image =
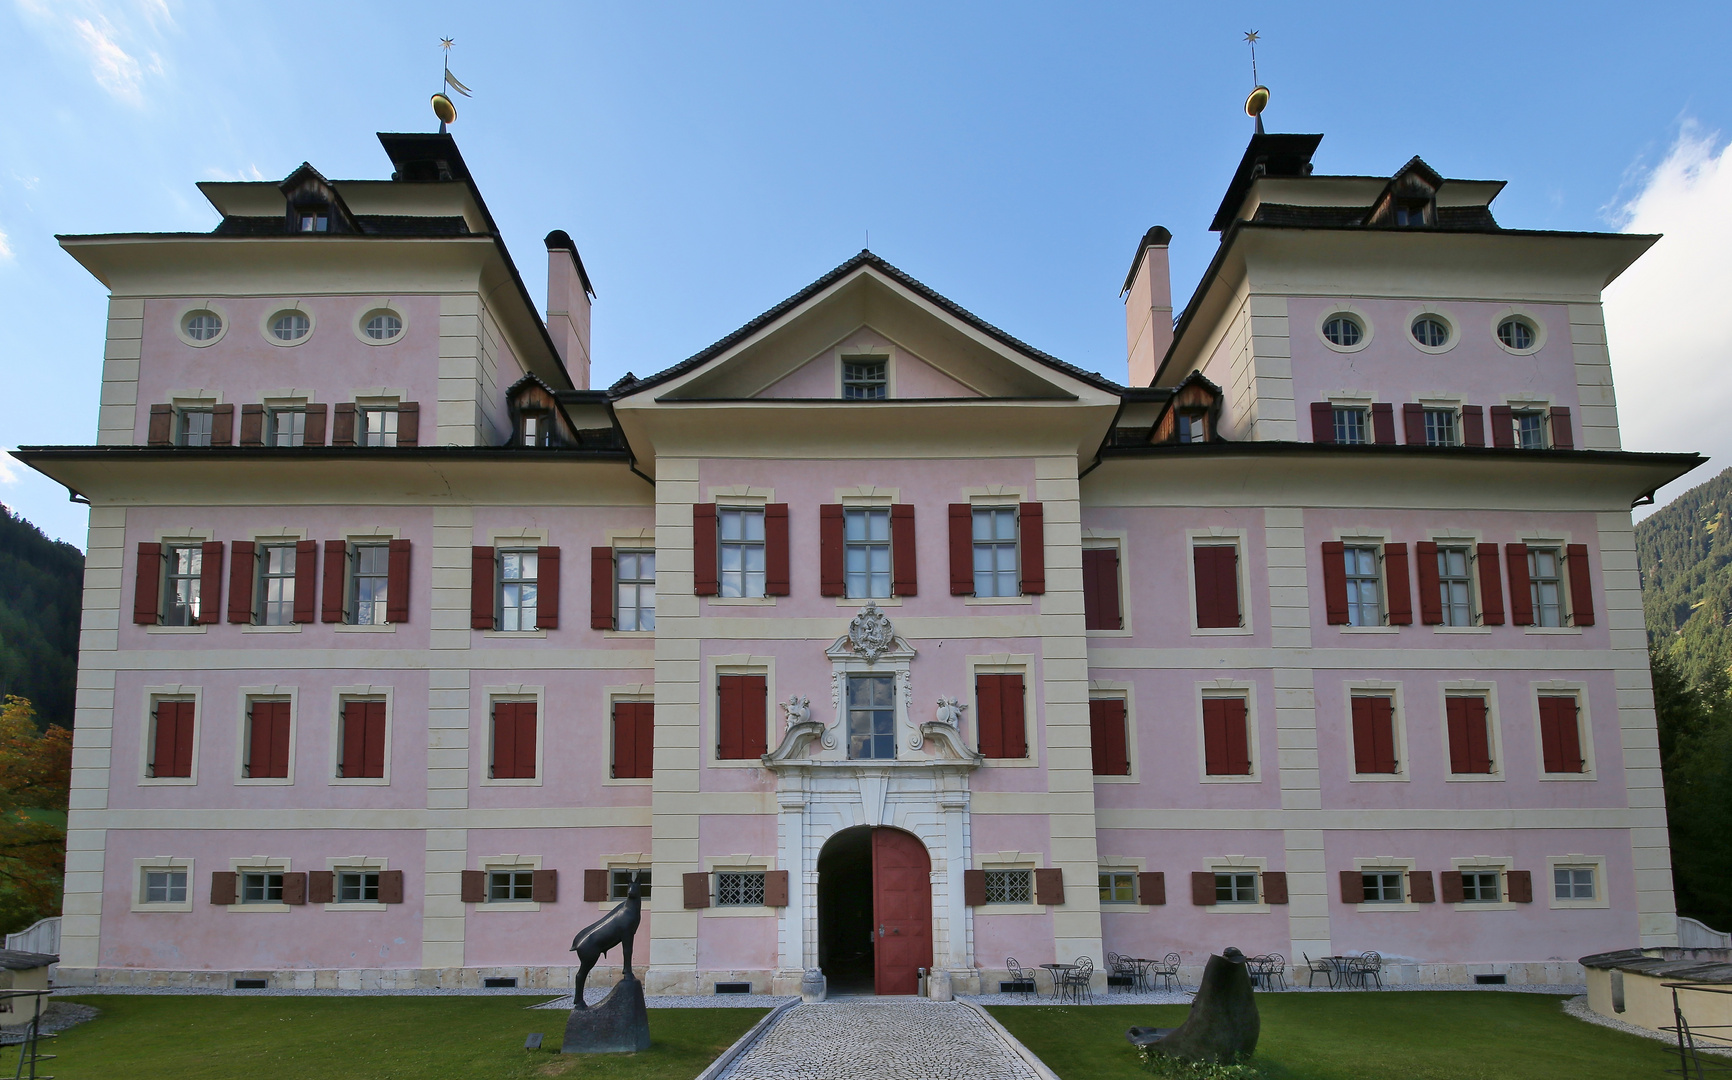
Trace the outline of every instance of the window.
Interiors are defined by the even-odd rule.
[[[1017,512],[1014,507],[998,508],[975,508],[973,514],[974,594],[978,597],[1008,597],[1019,595],[1017,536]]]
[[[1392,698],[1384,695],[1354,695],[1351,700],[1351,716],[1355,769],[1357,774],[1396,774],[1400,770],[1395,741],[1395,730]]]
[[[1024,674],[1018,673],[977,673],[976,678],[976,721],[980,754],[992,759],[1022,759],[1028,756],[1025,716],[1025,691]]]
[[[537,703],[533,701],[495,701],[492,706],[493,719],[491,779],[532,779],[536,777],[537,739]]]
[[[1489,774],[1493,772],[1487,702],[1483,696],[1471,695],[1467,696],[1450,696],[1446,698],[1446,719],[1450,758],[1450,771],[1456,775]]]
[[[527,412],[522,416],[523,445],[533,447],[544,447],[551,444],[551,427],[548,414],[541,412]]]
[[[1503,320],[1498,324],[1497,335],[1500,342],[1507,348],[1513,351],[1523,351],[1533,348],[1537,336],[1534,327],[1524,319],[1512,317]]]
[[[243,773],[245,778],[285,778],[289,777],[290,725],[290,702],[286,700],[255,700],[249,700]]]
[[[221,317],[211,310],[198,310],[185,315],[182,326],[187,337],[197,342],[210,342],[220,335],[223,325]]]
[[[651,869],[613,869],[609,871],[609,899],[622,900],[627,899],[631,883],[634,875],[640,884],[640,897],[646,900],[651,896]]]
[[[1533,615],[1533,625],[1545,627],[1559,627],[1564,625],[1562,566],[1561,552],[1556,548],[1528,546],[1527,553],[1530,599]]]
[[[1207,697],[1203,699],[1203,730],[1205,774],[1215,776],[1244,776],[1252,773],[1249,745],[1247,698],[1230,695],[1226,697]]]
[[[1427,348],[1438,349],[1447,344],[1450,334],[1448,325],[1440,319],[1433,317],[1421,317],[1412,323],[1411,332],[1415,341]]]
[[[196,702],[191,699],[157,699],[153,704],[151,736],[146,772],[150,778],[190,778],[192,774]]]
[[[1471,553],[1467,547],[1440,547],[1437,553],[1438,577],[1440,596],[1440,611],[1444,626],[1470,626],[1475,623],[1471,599],[1472,581],[1470,566]]]
[[[845,400],[884,400],[887,396],[887,359],[845,358],[843,362],[843,396]]]
[[[1404,902],[1404,872],[1400,870],[1379,870],[1366,870],[1361,874],[1363,893],[1362,903],[1375,904],[1398,904]]]
[[[1033,871],[1029,869],[989,870],[984,871],[985,887],[985,903],[990,904],[1030,904],[1034,903],[1033,886]]]
[[[162,626],[191,626],[199,623],[201,610],[202,543],[163,545],[167,572],[164,576],[164,593]]]
[[[1198,443],[1207,441],[1207,413],[1202,410],[1182,410],[1175,415],[1175,433],[1176,441],[1182,444]]]
[[[1586,771],[1586,764],[1582,749],[1578,700],[1572,696],[1539,696],[1538,701],[1543,768],[1546,773],[1579,774]]]
[[[350,592],[351,604],[348,622],[355,625],[383,625],[387,622],[389,571],[389,545],[385,543],[359,543],[352,545],[350,566],[351,572]]]
[[[346,779],[365,778],[383,779],[386,743],[386,702],[382,700],[345,700],[340,715],[340,758],[338,764],[338,776]]]
[[[1554,882],[1554,898],[1558,900],[1579,900],[1591,901],[1596,899],[1595,872],[1594,867],[1558,867],[1553,870]]]
[[[762,871],[721,871],[716,874],[716,907],[741,906],[763,906],[765,901],[765,889],[766,873]]]
[[[297,549],[294,543],[260,545],[257,558],[258,580],[256,595],[260,600],[256,618],[259,625],[275,626],[292,624],[294,620],[295,592],[297,564]]]
[[[1427,446],[1454,446],[1459,445],[1457,414],[1454,408],[1426,408],[1424,412],[1425,440]]]
[[[853,598],[885,598],[891,595],[890,509],[886,508],[844,508],[844,543],[846,596]]]
[[[147,869],[142,872],[142,899],[145,904],[184,904],[187,900],[188,872],[183,869]]]
[[[305,444],[305,434],[307,411],[304,407],[272,408],[267,410],[264,437],[265,445],[277,447],[301,446]]]
[[[508,870],[489,870],[488,875],[487,903],[526,902],[533,900],[533,885],[534,871],[530,869],[512,869]]]
[[[1215,900],[1217,904],[1254,904],[1258,903],[1257,884],[1257,874],[1253,872],[1226,872],[1216,871],[1214,875],[1215,881]]]
[[[615,556],[617,588],[616,629],[623,631],[653,631],[655,627],[655,551],[618,551]]]
[[[212,435],[214,419],[214,409],[206,407],[177,409],[178,424],[176,434],[176,445],[187,447],[210,447],[212,443]]]
[[[1546,449],[1546,412],[1539,410],[1514,410],[1511,414],[1514,426],[1515,444],[1518,449]]]
[[[1197,624],[1199,629],[1242,627],[1243,622],[1239,600],[1237,546],[1233,544],[1211,544],[1199,543],[1193,549],[1193,567]]]
[[[328,231],[329,223],[328,212],[323,208],[301,208],[297,214],[298,231],[304,233],[322,233]]]
[[[718,699],[719,713],[717,757],[724,760],[756,760],[767,751],[767,676],[760,674],[725,674],[718,677]]]
[[[270,321],[270,332],[278,341],[289,342],[302,340],[309,332],[312,324],[305,313],[295,311],[279,313]]]
[[[1344,561],[1348,606],[1348,626],[1379,626],[1383,621],[1378,564],[1380,551],[1377,547],[1348,545],[1344,549]]]
[[[1347,315],[1333,315],[1323,324],[1323,335],[1330,344],[1344,348],[1350,348],[1358,345],[1363,338],[1363,327],[1356,319]]]
[[[357,409],[357,445],[368,447],[393,447],[397,445],[397,430],[398,410],[394,407],[365,407]]]
[[[503,631],[534,631],[537,623],[537,591],[538,555],[535,549],[520,550],[502,550],[499,554],[500,592],[500,609],[499,628]]]
[[[335,903],[379,903],[379,891],[380,873],[375,870],[341,870],[336,873]]]
[[[1131,773],[1128,751],[1128,738],[1126,701],[1122,698],[1092,698],[1089,703],[1090,713],[1091,747],[1093,774],[1097,776],[1125,776]]]
[[[390,311],[375,311],[368,314],[364,324],[364,332],[368,338],[381,342],[393,340],[401,334],[403,325],[401,317]]]
[[[892,759],[896,756],[894,730],[895,713],[894,700],[894,677],[889,675],[854,675],[847,679],[848,713],[847,730],[849,759]]]
[[[612,776],[617,779],[626,778],[649,778],[653,777],[654,705],[653,701],[615,701],[612,706],[613,732],[613,761]]]
[[[1498,903],[1501,897],[1500,888],[1501,872],[1496,870],[1465,870],[1461,872],[1463,895],[1463,903]]]
[[[1110,871],[1100,871],[1099,879],[1100,904],[1134,904],[1136,900],[1136,872]]]
[[[1429,200],[1409,200],[1396,203],[1393,212],[1394,224],[1399,227],[1420,227],[1427,224]]]
[[[720,594],[724,597],[765,597],[766,561],[764,511],[760,509],[734,509],[722,508],[718,510],[720,534]]]
[[[1349,407],[1337,406],[1333,408],[1334,430],[1334,442],[1344,444],[1366,444],[1370,442],[1370,433],[1369,410],[1362,407]]]
[[[241,888],[239,898],[240,904],[250,904],[281,903],[283,899],[283,889],[284,873],[280,871],[242,871],[239,875]]]

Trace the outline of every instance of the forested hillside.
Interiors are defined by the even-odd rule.
[[[0,507],[0,701],[8,694],[28,699],[33,704],[38,724],[72,726],[84,558],[81,552],[71,545],[49,539],[40,530],[5,507]]]
[[[1703,684],[1726,672],[1732,653],[1732,515],[1732,468],[1684,494],[1636,526],[1637,559],[1642,573],[1646,620],[1651,646],[1664,653],[1692,683]]]

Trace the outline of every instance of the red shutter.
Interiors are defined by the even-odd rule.
[[[1363,774],[1391,774],[1398,771],[1394,740],[1393,703],[1391,698],[1382,696],[1357,696],[1352,699],[1352,721],[1356,772]]]
[[[1461,410],[1463,444],[1470,447],[1483,447],[1485,443],[1485,424],[1483,407],[1475,405],[1464,405]]]
[[[765,595],[770,596],[786,596],[791,594],[788,504],[766,504],[765,509],[765,558],[766,574]]]
[[[234,440],[234,404],[218,404],[212,408],[212,430],[211,443],[212,447],[232,445]]]
[[[293,613],[293,622],[300,624],[313,623],[316,619],[317,552],[317,541],[304,540],[296,542]]]
[[[762,675],[722,675],[718,681],[719,711],[720,715],[718,757],[724,759],[749,760],[761,756],[767,750],[767,678]]]
[[[1511,448],[1515,447],[1512,409],[1508,406],[1489,406],[1490,421],[1492,429],[1492,445],[1496,448]]]
[[[352,447],[356,445],[356,405],[350,401],[335,404],[333,415],[331,446]]]
[[[1502,625],[1505,620],[1501,571],[1496,544],[1483,543],[1476,546],[1476,561],[1479,579],[1482,620],[1485,625]]]
[[[610,547],[591,547],[591,629],[611,630],[616,628],[615,597],[615,560],[614,549]]]
[[[386,904],[400,904],[404,902],[404,872],[400,870],[384,870],[379,872],[379,883],[378,896],[379,902]]]
[[[1510,603],[1510,620],[1512,624],[1524,626],[1533,624],[1534,616],[1532,608],[1531,585],[1528,570],[1528,552],[1525,544],[1505,544],[1506,563],[1508,568]]]
[[[1448,733],[1451,772],[1458,774],[1484,774],[1492,771],[1486,704],[1484,698],[1469,696],[1454,696],[1446,698],[1446,717]]]
[[[1094,775],[1129,775],[1126,703],[1123,699],[1090,699],[1091,742]]]
[[[306,417],[303,443],[307,446],[326,446],[326,424],[327,406],[322,403],[309,403],[306,408]]]
[[[1403,404],[1403,416],[1406,445],[1427,445],[1424,405],[1409,402]]]
[[[653,702],[616,702],[613,707],[614,778],[650,778],[653,774]]]
[[[952,595],[972,595],[974,588],[973,565],[973,518],[971,504],[948,504],[949,538],[950,590]]]
[[[312,871],[308,873],[307,898],[309,903],[316,904],[332,903],[335,898],[335,874],[331,871]]]
[[[1387,599],[1389,620],[1392,625],[1411,625],[1413,618],[1408,553],[1406,543],[1386,543],[1384,549],[1385,575],[1388,595]]]
[[[1375,444],[1391,445],[1396,443],[1396,436],[1392,403],[1374,403],[1371,407],[1371,415]]]
[[[460,903],[482,903],[486,901],[487,876],[485,871],[477,870],[462,870],[460,876]]]
[[[419,422],[419,407],[417,402],[400,402],[397,411],[397,421],[396,444],[402,447],[418,446]]]
[[[342,718],[342,759],[340,765],[340,775],[346,778],[382,778],[384,770],[385,740],[385,701],[348,701],[343,703]]]
[[[473,546],[471,570],[471,628],[475,630],[492,630],[495,626],[495,549],[490,546]]]
[[[1422,541],[1415,544],[1415,557],[1417,562],[1418,584],[1421,619],[1424,625],[1438,625],[1444,621],[1443,615],[1437,543],[1428,541]]]
[[[1284,905],[1289,903],[1289,895],[1286,872],[1262,872],[1263,902],[1270,905]]]
[[[538,577],[537,588],[537,610],[536,629],[550,630],[559,628],[561,563],[560,548],[556,546],[542,546],[537,548]]]
[[[554,869],[539,869],[531,872],[531,901],[539,903],[555,903],[558,898],[558,871]]]
[[[231,546],[228,594],[228,622],[246,624],[252,621],[253,588],[256,569],[255,544],[250,541],[234,541]]]
[[[210,903],[214,906],[234,905],[237,901],[238,872],[214,872],[211,877]]]
[[[158,622],[162,588],[161,579],[163,568],[162,544],[153,542],[139,543],[135,579],[134,623],[144,625],[153,625]]]
[[[400,624],[409,622],[410,594],[411,541],[407,539],[392,539],[389,543],[387,596],[387,622]]]
[[[1310,405],[1313,431],[1313,441],[1317,443],[1330,444],[1334,443],[1334,426],[1333,405],[1329,402],[1315,402]]]
[[[1595,625],[1595,617],[1587,548],[1585,544],[1568,544],[1566,548],[1566,563],[1568,575],[1570,600],[1574,625],[1581,627]]]
[[[1041,595],[1046,591],[1044,528],[1044,512],[1042,503],[1021,503],[1019,521],[1020,557],[1021,561],[1021,592],[1025,595]]]
[[[174,413],[173,406],[169,404],[154,404],[150,406],[147,434],[147,445],[154,447],[165,447],[173,445],[173,427]]]
[[[1408,871],[1408,893],[1410,902],[1417,903],[1432,903],[1437,900],[1430,871]]]
[[[1211,872],[1192,872],[1191,880],[1192,903],[1196,906],[1212,906],[1216,900],[1215,875]]]
[[[363,777],[383,778],[386,747],[386,703],[382,701],[367,701],[365,711],[366,723],[364,744]]]
[[[609,897],[609,871],[605,869],[585,869],[583,873],[583,898],[585,902],[598,903],[605,902]]]
[[[790,873],[785,870],[773,870],[765,872],[764,905],[768,907],[788,907],[790,900]]]
[[[638,773],[643,778],[653,778],[654,718],[654,702],[639,702],[637,706],[637,717],[634,735],[635,743],[634,759]]]
[[[158,701],[155,707],[155,726],[152,762],[152,777],[190,778],[193,752],[194,703],[190,701]]]
[[[300,906],[307,902],[307,874],[303,872],[290,872],[282,874],[282,902],[286,905]]]
[[[1551,448],[1565,450],[1574,449],[1574,443],[1571,416],[1569,408],[1560,406],[1550,408]]]
[[[1507,874],[1508,898],[1513,903],[1533,903],[1533,892],[1531,872],[1523,870],[1508,870]]]
[[[1251,771],[1248,742],[1247,707],[1245,699],[1236,697],[1218,697],[1203,699],[1205,771],[1210,775],[1249,775]]]
[[[844,507],[840,504],[823,504],[819,506],[820,542],[820,596],[841,597],[846,595],[845,562],[845,522]]]
[[[717,509],[715,503],[693,505],[693,567],[694,595],[714,596],[719,594],[718,541]]]
[[[1237,547],[1233,545],[1200,545],[1193,548],[1193,568],[1197,592],[1196,601],[1199,628],[1233,628],[1241,625],[1237,567]]]
[[[199,624],[215,624],[221,622],[223,616],[221,606],[222,576],[225,546],[221,541],[212,541],[201,544],[200,605],[198,619]]]
[[[1058,868],[1038,868],[1033,871],[1035,898],[1036,904],[1046,906],[1061,906],[1065,904],[1065,897],[1062,870]]]
[[[704,909],[710,906],[709,874],[705,872],[695,872],[682,874],[683,898],[683,908],[688,909]]]
[[[985,870],[967,869],[964,872],[964,897],[966,906],[979,906],[986,903]]]
[[[494,748],[492,776],[497,779],[531,779],[535,777],[536,735],[536,702],[496,702],[493,707]]]
[[[1028,756],[1025,726],[1025,690],[1024,677],[1021,673],[977,674],[977,703],[980,713],[977,719],[981,753],[987,758],[1018,759]]]
[[[256,701],[251,704],[247,775],[251,778],[284,778],[288,777],[290,731],[289,716],[289,703],[285,701]]]
[[[1345,564],[1345,544],[1339,540],[1321,543],[1326,614],[1327,623],[1331,625],[1344,625],[1350,622],[1346,589]]]
[[[1002,687],[997,675],[982,674],[976,676],[976,722],[978,749],[982,756],[988,758],[1003,758]]]
[[[246,404],[241,407],[241,419],[239,444],[244,447],[257,447],[263,445],[264,406],[256,404]]]
[[[1085,628],[1089,630],[1119,630],[1123,627],[1119,590],[1119,561],[1117,548],[1088,548],[1082,552],[1084,588]]]
[[[343,621],[344,615],[348,554],[346,541],[328,540],[325,545],[321,619],[326,623],[338,623]]]
[[[1357,870],[1341,870],[1339,874],[1341,901],[1346,904],[1358,904],[1364,902],[1363,874]]]
[[[1538,700],[1544,771],[1548,773],[1581,773],[1585,765],[1581,752],[1577,703],[1575,698],[1566,696],[1542,696]]]
[[[1138,874],[1138,899],[1141,904],[1152,906],[1165,905],[1166,897],[1163,872],[1144,872]]]
[[[898,503],[891,506],[890,528],[892,552],[892,595],[900,597],[918,595],[917,555],[914,505],[905,503]]]

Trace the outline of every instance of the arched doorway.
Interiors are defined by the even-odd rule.
[[[834,993],[915,994],[919,969],[932,967],[932,903],[929,854],[919,838],[896,828],[860,826],[839,831],[826,843],[819,856],[818,911],[820,964]]]

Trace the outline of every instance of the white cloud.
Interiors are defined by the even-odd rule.
[[[134,104],[141,103],[140,83],[144,74],[139,62],[114,41],[113,29],[106,18],[100,18],[100,27],[88,19],[79,18],[72,21],[72,25],[90,61],[93,75],[97,82],[115,96]]]
[[[1626,450],[1698,451],[1713,458],[1710,464],[1660,492],[1658,504],[1709,478],[1732,461],[1732,428],[1725,416],[1732,399],[1732,347],[1724,331],[1727,298],[1732,291],[1732,145],[1687,123],[1663,162],[1649,173],[1637,194],[1622,208],[1624,232],[1665,234],[1651,250],[1604,293],[1605,314]]]
[[[16,462],[7,451],[0,450],[0,484],[14,484],[18,482],[18,474],[15,468]]]
[[[0,230],[0,261],[10,261],[13,257],[13,250],[10,245],[8,235],[2,230]]]
[[[165,29],[175,26],[168,0],[61,0],[53,4],[37,0],[14,0],[21,14],[37,23],[43,37],[51,43],[75,47],[97,84],[121,101],[136,106],[144,104],[144,83],[147,77],[162,78],[164,71],[161,55],[140,43],[140,36],[159,38]],[[142,22],[144,35],[134,28]]]

